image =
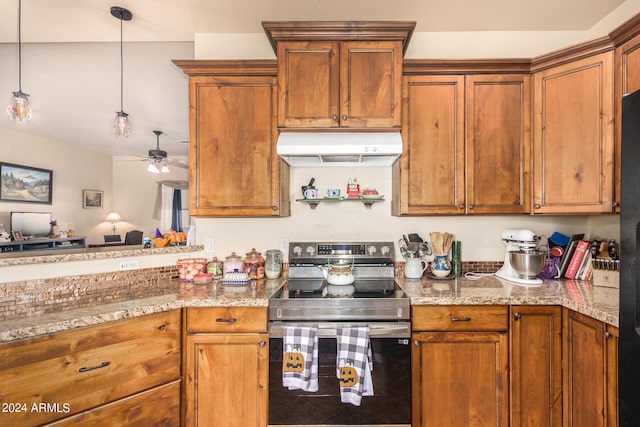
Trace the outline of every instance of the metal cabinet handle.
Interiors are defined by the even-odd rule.
[[[413,343],[413,344],[415,347],[419,347],[420,346],[420,342],[418,340],[414,340]]]
[[[612,334],[610,332],[606,331],[603,333],[603,337],[604,335],[605,339],[608,339],[612,337]]]
[[[99,365],[88,367],[83,367],[79,369],[80,374],[81,373],[90,371],[98,369],[103,368],[110,365],[110,362],[108,361],[104,361],[106,362],[103,362]]]
[[[539,204],[534,204],[534,208],[536,209],[540,209],[541,207],[541,205]]]
[[[272,211],[276,211],[278,210],[278,206],[274,206],[276,205],[272,206],[271,205],[271,209]]]
[[[612,207],[615,208],[619,206],[620,204],[619,202],[615,201],[612,203]]]
[[[451,316],[451,321],[456,322],[466,322],[471,321],[471,318],[466,316],[464,317],[458,318],[460,317]]]
[[[514,318],[517,320],[521,318],[521,313],[519,312],[515,312],[514,314]]]
[[[266,346],[266,342],[264,341],[260,341],[259,345],[260,347],[264,347]]]
[[[237,319],[232,317],[232,318],[225,319],[221,318],[217,318],[216,321],[216,322],[223,323],[234,323],[238,320]]]
[[[348,117],[346,116],[348,115],[342,115],[342,120],[345,121],[346,121]]]
[[[464,209],[465,208],[465,204],[461,204],[457,207],[459,207],[459,209]]]
[[[333,121],[337,121],[338,120],[338,116],[335,114],[334,113],[331,117],[331,118]]]
[[[474,209],[475,206],[472,204],[470,204],[469,207],[470,210]]]
[[[166,325],[164,324],[161,325],[156,328],[161,331],[165,330],[166,329]]]

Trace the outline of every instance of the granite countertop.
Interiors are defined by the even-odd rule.
[[[144,298],[132,298],[126,301],[11,320],[0,321],[0,342],[6,342],[134,317],[186,307],[268,306],[269,300],[286,282],[286,278],[271,280],[252,281],[248,286],[225,286],[218,283],[203,285],[186,284],[173,280],[158,285],[156,295]],[[413,305],[560,305],[597,319],[613,326],[618,326],[618,289],[599,287],[581,281],[547,280],[540,286],[521,286],[491,275],[474,280],[459,278],[448,280],[436,280],[425,278],[418,280],[398,278],[397,283],[405,292]]]
[[[396,279],[399,285],[409,297],[412,305],[560,305],[591,317],[618,328],[619,302],[619,289],[599,286],[594,286],[589,282],[569,280],[556,280],[550,279],[544,280],[542,285],[536,286],[520,285],[497,277],[493,275],[489,275],[472,280],[463,277],[447,280],[439,280],[424,278],[420,280],[400,278]]]

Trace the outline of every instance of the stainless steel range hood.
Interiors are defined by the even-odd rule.
[[[277,144],[277,154],[291,166],[391,166],[402,152],[402,139],[399,131],[395,132],[280,132]]]

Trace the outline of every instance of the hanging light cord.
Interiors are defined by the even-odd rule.
[[[19,0],[18,9],[19,16],[18,23],[18,56],[19,62],[18,60],[19,74],[19,92],[22,92],[21,87],[21,57],[22,59],[21,50],[21,5],[22,1],[20,0]]]
[[[121,112],[123,112],[123,58],[123,12],[120,12],[121,16],[120,17],[121,28],[120,29],[120,59],[121,65],[120,63],[121,79]]]

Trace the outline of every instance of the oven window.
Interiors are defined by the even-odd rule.
[[[410,425],[411,413],[410,377],[411,373],[409,340],[393,338],[371,339],[373,362],[373,369],[372,373],[374,396],[363,397],[359,407],[346,403],[341,403],[339,385],[336,376],[336,339],[319,339],[319,391],[312,393],[296,390],[289,390],[282,386],[282,338],[271,338],[269,360],[269,425],[364,425],[404,424]]]

